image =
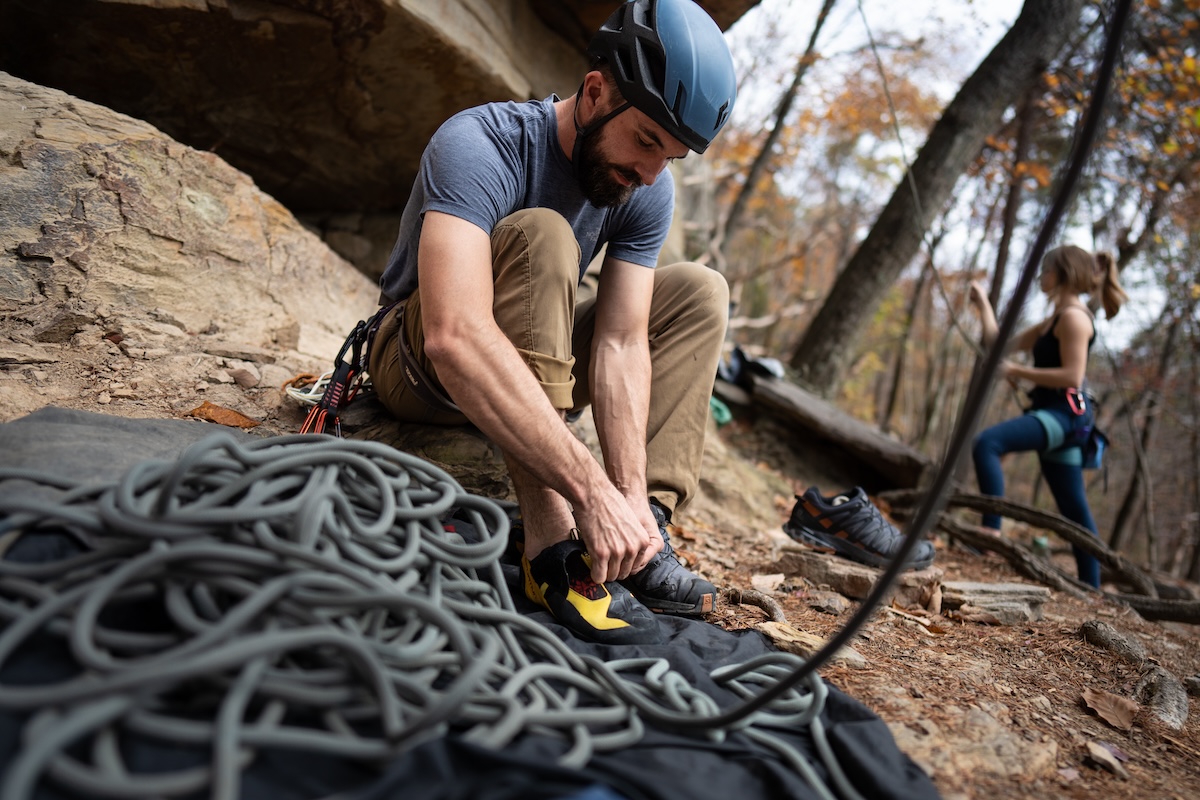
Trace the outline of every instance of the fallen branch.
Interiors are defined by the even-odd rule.
[[[777,601],[764,593],[751,589],[741,589],[729,587],[722,590],[721,595],[722,599],[728,602],[739,604],[752,605],[758,607],[767,613],[770,620],[777,622],[786,622],[786,616],[782,608]]]
[[[946,500],[946,508],[965,508],[977,511],[996,514],[1050,531],[1094,556],[1114,573],[1132,586],[1137,594],[1152,598],[1158,598],[1158,592],[1154,581],[1147,573],[1120,554],[1112,550],[1100,539],[1085,528],[1059,515],[1002,498],[968,493],[955,493]],[[879,498],[897,509],[898,514],[901,509],[915,507],[923,495],[917,490],[897,490],[881,493]]]
[[[1200,600],[1167,600],[1129,594],[1105,593],[1108,598],[1127,605],[1143,617],[1150,620],[1171,621],[1192,624],[1200,624]]]
[[[940,519],[937,526],[947,533],[978,549],[992,551],[1006,559],[1018,573],[1053,589],[1080,598],[1086,597],[1090,588],[1075,579],[1065,575],[1050,564],[1036,556],[1020,543],[989,532],[989,529],[968,524],[944,514]]]

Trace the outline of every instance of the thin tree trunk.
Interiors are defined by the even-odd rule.
[[[1149,465],[1146,458],[1157,422],[1161,391],[1175,351],[1182,317],[1173,313],[1169,308],[1163,313],[1172,317],[1159,358],[1152,386],[1145,392],[1146,400],[1143,425],[1139,436],[1131,413],[1130,418],[1134,436],[1140,440],[1140,447],[1135,447],[1135,468],[1132,473],[1128,487],[1114,520],[1108,546],[1115,550],[1125,551],[1129,543],[1134,526],[1150,500]],[[1158,566],[1151,560],[1151,567]]]
[[[1003,220],[1003,225],[989,292],[989,299],[993,308],[1000,308],[999,301],[1005,278],[1010,245],[1016,225],[1023,192],[1024,176],[1022,167],[1028,153],[1035,106],[1032,86],[1026,93],[1018,113],[1018,129],[1013,158],[1012,177],[1010,182]]]
[[[747,172],[743,183],[710,244],[709,253],[717,268],[724,271],[730,239],[737,229],[749,198],[766,169],[774,149],[785,127],[785,121],[791,109],[808,69],[815,60],[816,51],[815,44],[836,0],[824,0],[804,53],[798,61],[792,82],[777,104],[774,116],[774,123]]]
[[[1197,364],[1197,334],[1194,323],[1189,322],[1190,342],[1189,352],[1190,380],[1190,410],[1193,423],[1191,431],[1192,474],[1191,479],[1192,490],[1191,503],[1191,523],[1193,546],[1192,560],[1187,576],[1190,581],[1200,582],[1200,426],[1194,424],[1200,411],[1200,369]],[[1194,315],[1194,308],[1190,308],[1188,315],[1189,319]]]
[[[933,421],[944,405],[946,376],[953,339],[947,335],[938,339],[938,348],[930,361],[928,386],[934,387],[932,394],[925,392],[926,400],[925,407],[919,423],[918,429],[912,440],[918,448],[924,451],[930,435]],[[974,271],[991,230],[999,204],[998,198],[990,203],[979,240],[965,269],[968,276]],[[936,264],[931,263],[931,275],[934,279],[935,286],[944,291],[944,285],[938,278]],[[948,313],[955,314],[955,308],[950,298],[944,296]]]
[[[913,289],[903,322],[903,329],[896,347],[896,353],[891,374],[890,390],[879,417],[879,427],[885,433],[889,432],[903,382],[906,363],[906,356],[918,310],[929,274],[933,267],[932,251],[920,272]]]
[[[920,249],[923,236],[933,218],[950,197],[958,179],[978,155],[987,135],[996,129],[1005,110],[1031,87],[1067,40],[1085,0],[1028,0],[1013,26],[965,83],[933,128],[924,146],[866,237],[840,275],[826,301],[789,360],[803,382],[826,397],[837,394],[861,332],[875,312],[884,293]]]

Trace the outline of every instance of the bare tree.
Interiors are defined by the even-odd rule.
[[[749,199],[768,165],[772,154],[785,128],[785,122],[808,70],[815,59],[817,40],[836,0],[824,0],[806,48],[797,63],[791,84],[781,97],[775,108],[774,121],[746,174],[743,182],[711,242],[708,257],[713,259],[718,269],[724,271],[729,239],[739,225]]]
[[[1134,526],[1138,520],[1141,512],[1151,501],[1148,482],[1149,468],[1145,455],[1150,449],[1161,399],[1161,391],[1175,353],[1182,316],[1168,305],[1161,317],[1169,318],[1169,325],[1158,360],[1157,369],[1152,386],[1143,392],[1145,399],[1144,419],[1140,433],[1140,447],[1135,448],[1136,464],[1122,502],[1114,520],[1108,546],[1121,552],[1128,546]],[[1138,435],[1134,422],[1134,436]],[[1135,416],[1131,413],[1131,423]],[[1151,563],[1152,568],[1158,565]]]
[[[933,253],[931,252],[914,285],[902,324],[903,328],[898,338],[886,398],[882,404],[877,418],[880,429],[885,433],[891,431],[891,421],[895,411],[904,377],[907,361],[907,353],[920,303],[925,293],[926,284],[931,271],[935,268],[933,262]]]
[[[919,250],[923,236],[933,218],[950,197],[957,180],[977,156],[988,134],[996,130],[1006,109],[1025,94],[1063,46],[1074,27],[1065,21],[1079,19],[1085,0],[1028,0],[1013,26],[964,84],[934,127],[911,168],[894,191],[886,207],[837,280],[829,296],[789,360],[804,383],[828,398],[837,393],[861,332],[887,290]]]

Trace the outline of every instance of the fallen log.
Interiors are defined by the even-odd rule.
[[[893,487],[903,489],[917,487],[925,471],[932,463],[928,457],[902,442],[887,436],[878,429],[851,416],[827,401],[791,383],[777,378],[752,375],[752,399],[787,421],[799,425],[804,435],[832,443],[844,453],[856,458],[854,473],[863,476],[862,485],[870,492]]]
[[[1200,624],[1200,600],[1169,600],[1147,597],[1139,595],[1116,593],[1104,593],[1113,600],[1127,605],[1145,618],[1151,620],[1179,622],[1190,624]]]

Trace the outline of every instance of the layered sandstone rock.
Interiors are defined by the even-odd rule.
[[[144,393],[153,385],[182,393],[181,403],[196,401],[195,385],[232,383],[246,364],[283,371],[327,365],[352,325],[375,307],[376,291],[370,280],[328,248],[249,178],[214,155],[180,144],[149,125],[104,108],[0,73],[0,361],[5,399],[0,419],[9,419],[44,404],[92,393],[97,397],[140,383]],[[90,377],[66,366],[82,364],[96,370]],[[103,372],[110,360],[122,367],[112,375]]]

